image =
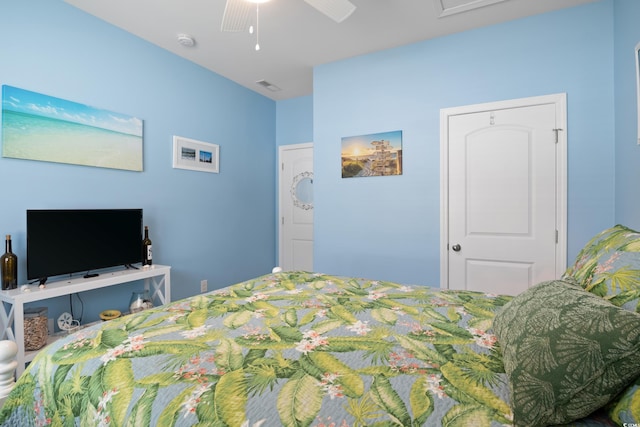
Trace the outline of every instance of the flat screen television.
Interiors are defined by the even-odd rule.
[[[128,266],[142,261],[142,239],[143,209],[70,209],[68,210],[27,210],[26,230],[27,234],[27,280],[39,279],[42,284],[50,277],[75,273],[86,273],[87,277],[96,276],[95,270],[118,266]]]

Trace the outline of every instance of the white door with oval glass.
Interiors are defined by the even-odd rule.
[[[286,270],[313,270],[313,184],[314,180],[313,171],[313,145],[310,143],[279,146],[279,210],[280,214],[279,233],[279,266]]]

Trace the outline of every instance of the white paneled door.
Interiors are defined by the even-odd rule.
[[[474,290],[515,295],[539,282],[556,278],[564,270],[566,263],[566,137],[565,95],[554,95],[444,110],[442,123],[447,137],[442,141],[447,151],[443,168],[446,172],[446,194],[442,197],[446,204],[443,223],[443,252],[446,263],[442,272],[448,288]]]
[[[279,230],[279,266],[286,270],[300,270],[313,271],[313,181],[313,146],[310,142],[303,144],[288,145],[279,147],[279,206],[280,217]]]

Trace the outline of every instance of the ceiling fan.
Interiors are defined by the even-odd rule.
[[[248,25],[252,4],[262,3],[269,0],[227,0],[221,26],[221,31],[231,32],[238,31],[245,31]],[[348,0],[303,0],[307,3],[336,22],[340,23],[351,15],[357,7]]]

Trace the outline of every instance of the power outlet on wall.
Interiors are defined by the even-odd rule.
[[[200,283],[201,289],[201,293],[203,293],[207,292],[208,288],[208,282],[205,278],[203,281],[202,279]]]

